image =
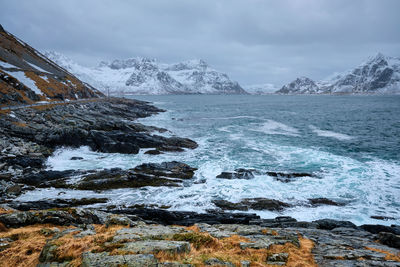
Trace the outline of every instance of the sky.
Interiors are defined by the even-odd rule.
[[[343,72],[358,65],[379,52],[389,56],[400,57],[400,0],[214,0],[70,0],[66,1],[46,0],[0,0],[0,23],[5,29],[41,51],[47,50],[60,52],[80,64],[93,67],[103,60],[121,59],[139,56],[154,58],[161,62],[172,63],[190,59],[203,59],[216,69],[224,72],[242,85],[270,83],[280,87],[300,76],[306,76],[316,80],[324,79],[336,72]]]

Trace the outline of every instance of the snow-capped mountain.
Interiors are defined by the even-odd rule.
[[[314,81],[309,78],[305,77],[301,77],[284,86],[279,90],[278,89],[277,93],[288,94],[313,94],[317,93],[321,90],[320,89]]]
[[[202,60],[193,60],[182,62],[175,64],[166,64],[160,63],[153,59],[145,58],[132,58],[124,60],[115,60],[111,62],[101,62],[97,67],[91,68],[82,66],[74,62],[61,54],[54,52],[45,52],[45,55],[50,59],[73,73],[81,79],[105,92],[131,94],[246,94],[246,92],[237,82],[231,81],[228,75],[215,70],[208,66],[208,64]]]
[[[276,92],[278,88],[275,85],[268,83],[264,84],[260,84],[252,85],[245,86],[246,93],[247,92],[251,94],[258,95],[272,94]]]
[[[308,78],[299,78],[289,84],[282,87],[277,93],[288,94],[313,94],[317,93],[332,94],[372,94],[395,93],[400,93],[400,58],[399,58],[385,56],[379,52],[376,56],[371,58],[354,69],[342,74],[336,75],[332,78],[328,80],[315,82]]]

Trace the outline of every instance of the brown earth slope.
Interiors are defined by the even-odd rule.
[[[99,97],[104,96],[99,91],[87,84],[81,81],[67,71],[48,59],[39,52],[13,35],[4,30],[0,24],[0,107],[10,105],[31,104],[38,101],[71,100]]]

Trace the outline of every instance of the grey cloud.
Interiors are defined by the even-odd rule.
[[[224,71],[242,84],[261,83],[274,83],[279,86],[301,75],[309,76],[316,79],[323,78],[336,71],[343,71],[357,64],[379,51],[392,56],[400,56],[400,18],[397,13],[400,8],[400,1],[394,0],[334,0],[282,0],[276,1],[264,0],[137,0],[133,1],[113,0],[73,0],[65,1],[43,0],[27,0],[11,1],[1,0],[0,19],[6,29],[28,42],[38,49],[58,51],[85,65],[95,65],[101,60],[108,60],[138,56],[154,57],[161,61],[172,62],[194,58],[203,58],[216,68]]]

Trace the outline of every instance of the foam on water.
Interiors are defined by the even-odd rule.
[[[312,125],[310,125],[309,128],[315,133],[319,136],[326,137],[334,138],[343,141],[345,141],[353,139],[353,137],[348,135],[331,131],[318,129],[318,128]]]
[[[297,129],[287,125],[283,123],[268,119],[267,120],[260,128],[256,129],[256,131],[260,131],[266,134],[277,135],[278,135],[299,136],[299,132]]]

